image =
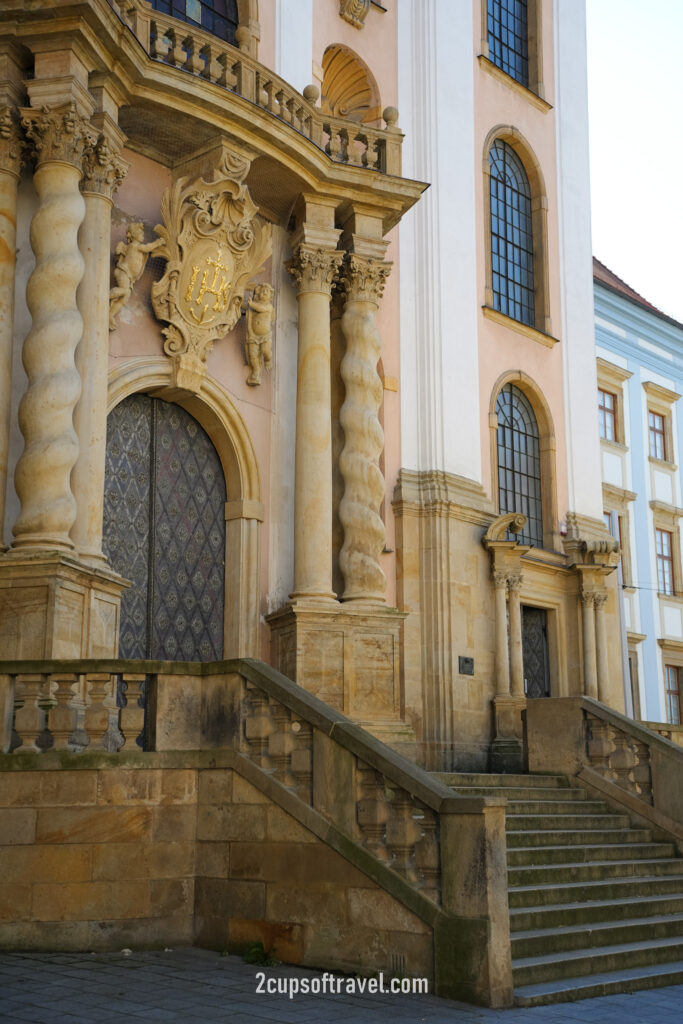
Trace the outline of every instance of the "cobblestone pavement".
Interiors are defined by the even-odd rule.
[[[203,949],[122,953],[24,953],[0,954],[0,1020],[51,1024],[89,1024],[150,1021],[189,1024],[214,1022],[234,1024],[270,1024],[348,1022],[352,1024],[496,1024],[576,1024],[582,1022],[601,1024],[673,1024],[683,1019],[683,986],[530,1009],[490,1010],[428,996],[348,994],[288,996],[256,993],[259,971],[265,975],[264,987],[271,978],[271,988],[290,979],[322,981],[322,973],[282,966],[264,967],[245,964],[239,957],[224,957]]]

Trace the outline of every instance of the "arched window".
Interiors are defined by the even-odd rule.
[[[230,44],[235,46],[235,31],[239,24],[237,4],[237,0],[151,0],[152,7],[160,12],[189,23],[197,25]]]
[[[523,532],[516,536],[520,543],[539,547],[543,546],[543,526],[541,480],[541,455],[538,422],[527,396],[513,384],[506,384],[499,393],[496,404],[497,422],[497,453],[499,513],[516,512],[524,514],[528,520]]]
[[[530,326],[535,326],[534,286],[534,261],[531,194],[528,178],[521,161],[510,145],[500,139],[495,139],[489,151],[492,293],[493,309]]]
[[[491,62],[527,88],[529,83],[528,21],[527,0],[487,0],[488,55]]]

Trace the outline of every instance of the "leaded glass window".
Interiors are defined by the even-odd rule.
[[[514,319],[531,326],[535,325],[532,217],[530,187],[523,165],[514,150],[502,140],[494,140],[489,153],[490,184],[491,246],[493,307],[497,310]]]
[[[513,384],[504,385],[498,397],[496,409],[498,422],[497,434],[498,482],[499,508],[501,514],[513,512],[521,513],[527,516],[527,523],[523,531],[515,535],[520,543],[541,547],[543,542],[540,454],[540,444],[538,426],[532,406],[524,393]]]
[[[527,0],[487,0],[487,16],[489,59],[502,70],[527,88],[529,81]]]
[[[198,26],[230,44],[235,45],[235,31],[238,25],[237,0],[151,0],[153,8],[162,13]]]

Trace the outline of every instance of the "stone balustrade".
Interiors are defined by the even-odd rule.
[[[372,169],[391,175],[400,175],[402,134],[396,126],[398,112],[389,106],[384,112],[385,128],[375,128],[323,114],[315,105],[318,89],[310,86],[301,94],[250,56],[247,30],[238,29],[238,48],[197,27],[151,9],[143,0],[109,0],[110,5],[137,38],[151,58],[209,81],[256,104],[289,125],[325,152],[336,162]]]
[[[176,749],[232,748],[344,832],[371,855],[436,904],[443,904],[442,833],[447,824],[457,834],[457,815],[476,816],[486,832],[485,812],[504,818],[503,802],[453,796],[450,790],[341,715],[264,664],[243,660],[213,664],[109,661],[0,663],[0,718],[4,723],[3,753],[42,755],[49,751],[121,753]],[[175,708],[178,719],[173,722],[169,709]]]

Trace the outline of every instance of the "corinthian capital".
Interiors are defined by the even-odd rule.
[[[495,589],[502,588],[506,588],[508,579],[508,575],[506,571],[502,570],[494,569],[491,574]]]
[[[314,246],[305,243],[298,246],[292,258],[284,265],[296,281],[299,293],[310,291],[331,294],[333,285],[338,276],[344,256],[344,252]]]
[[[81,190],[86,193],[96,193],[111,199],[123,181],[129,165],[122,160],[117,150],[104,135],[100,134],[95,144],[87,146],[83,158],[83,178],[81,182]]]
[[[523,582],[523,575],[520,573],[510,573],[507,578],[508,588],[510,592],[518,592],[521,590]]]
[[[600,596],[593,590],[583,590],[580,596],[582,602],[584,606],[594,606],[596,603],[596,599]]]
[[[3,104],[0,108],[0,169],[18,175],[22,164],[23,148],[23,138],[13,108]]]
[[[341,284],[346,294],[347,300],[369,301],[378,305],[383,293],[386,281],[391,271],[392,264],[376,258],[359,256],[355,254],[348,254],[341,279]]]
[[[596,592],[594,595],[594,604],[596,609],[599,609],[603,607],[607,601],[608,595],[606,592]]]
[[[40,109],[22,108],[22,123],[28,139],[34,150],[37,166],[47,162],[62,162],[70,164],[81,169],[82,159],[87,147],[94,147],[97,141],[97,134],[86,118],[79,114],[74,102],[55,107],[45,106]]]

